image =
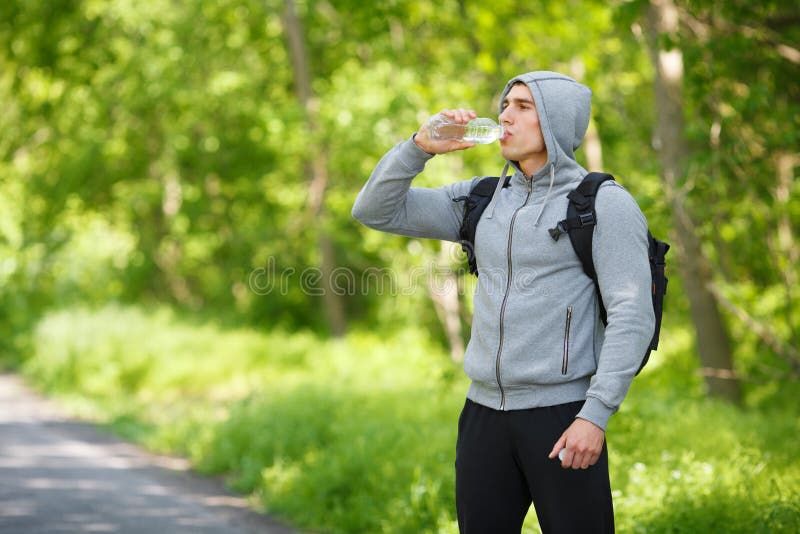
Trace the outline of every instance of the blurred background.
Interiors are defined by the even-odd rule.
[[[349,214],[355,196],[382,155],[441,108],[466,107],[495,118],[499,93],[510,76],[532,70],[560,70],[593,88],[593,119],[579,159],[588,169],[610,171],[638,199],[654,234],[674,245],[668,256],[669,288],[660,345],[607,430],[618,527],[623,532],[800,532],[800,402],[800,189],[795,178],[800,160],[800,6],[796,0],[507,1],[193,0],[4,0],[0,13],[0,367],[22,373],[37,388],[59,399],[74,412],[154,449],[188,457],[202,472],[220,474],[264,509],[301,527],[323,532],[456,532],[452,470],[457,419],[467,385],[459,365],[468,338],[474,282],[457,245],[380,234],[360,226]],[[502,170],[497,144],[435,158],[414,184],[432,187]],[[539,532],[532,509],[525,532]]]

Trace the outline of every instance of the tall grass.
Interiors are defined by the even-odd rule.
[[[456,422],[467,384],[459,368],[422,332],[407,329],[387,339],[373,333],[355,332],[343,340],[323,340],[310,333],[232,331],[179,319],[164,310],[108,307],[95,311],[75,309],[46,316],[36,328],[33,352],[23,370],[38,387],[61,398],[79,415],[111,426],[121,434],[154,449],[184,455],[202,472],[225,475],[235,489],[256,496],[265,509],[299,526],[323,532],[454,532],[453,469]],[[620,414],[614,416],[607,432],[618,528],[620,532],[800,532],[800,462],[795,441],[800,432],[797,404],[766,410],[744,410],[705,399],[694,368],[688,333],[675,331],[669,347],[635,381]],[[538,532],[533,510],[524,531]]]

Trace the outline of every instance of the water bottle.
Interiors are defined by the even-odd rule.
[[[498,124],[491,119],[487,118],[477,118],[472,120],[466,124],[460,124],[456,123],[451,119],[441,114],[436,114],[429,119],[425,126],[430,138],[437,140],[453,139],[480,144],[488,144],[498,140],[503,136],[504,132],[503,126]]]

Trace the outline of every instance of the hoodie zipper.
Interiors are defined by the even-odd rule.
[[[523,204],[516,209],[512,216],[509,229],[507,247],[507,263],[508,267],[507,280],[507,285],[501,307],[499,326],[500,340],[496,358],[496,377],[501,396],[500,411],[505,410],[505,393],[501,379],[501,356],[504,342],[504,316],[506,307],[510,292],[512,277],[512,260],[511,255],[514,224],[519,211],[526,205],[531,195],[532,189],[532,179],[527,179],[527,195]]]
[[[572,316],[573,307],[571,305],[567,307],[566,320],[564,339],[564,346],[561,372],[563,376],[567,374],[569,358],[569,338],[570,328]]]

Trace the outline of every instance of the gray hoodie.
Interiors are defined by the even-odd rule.
[[[515,81],[526,82],[534,98],[548,154],[547,163],[528,180],[515,162],[510,162],[514,171],[509,188],[499,188],[477,226],[475,249],[479,274],[475,291],[471,337],[465,353],[464,369],[472,381],[467,395],[472,401],[499,410],[517,410],[585,400],[578,416],[604,429],[610,416],[618,409],[640,364],[654,330],[647,245],[647,222],[631,195],[615,182],[604,182],[596,198],[597,225],[593,237],[593,258],[607,314],[607,328],[599,318],[598,300],[591,279],[585,274],[568,238],[554,241],[547,231],[566,215],[568,195],[588,172],[575,161],[574,152],[581,143],[590,117],[591,89],[562,74],[539,71],[511,78],[501,95],[501,103]],[[395,146],[381,160],[355,201],[352,216],[370,228],[408,236],[457,241],[465,204],[455,200],[466,195],[480,177],[435,189],[409,187],[431,157],[409,138]]]

